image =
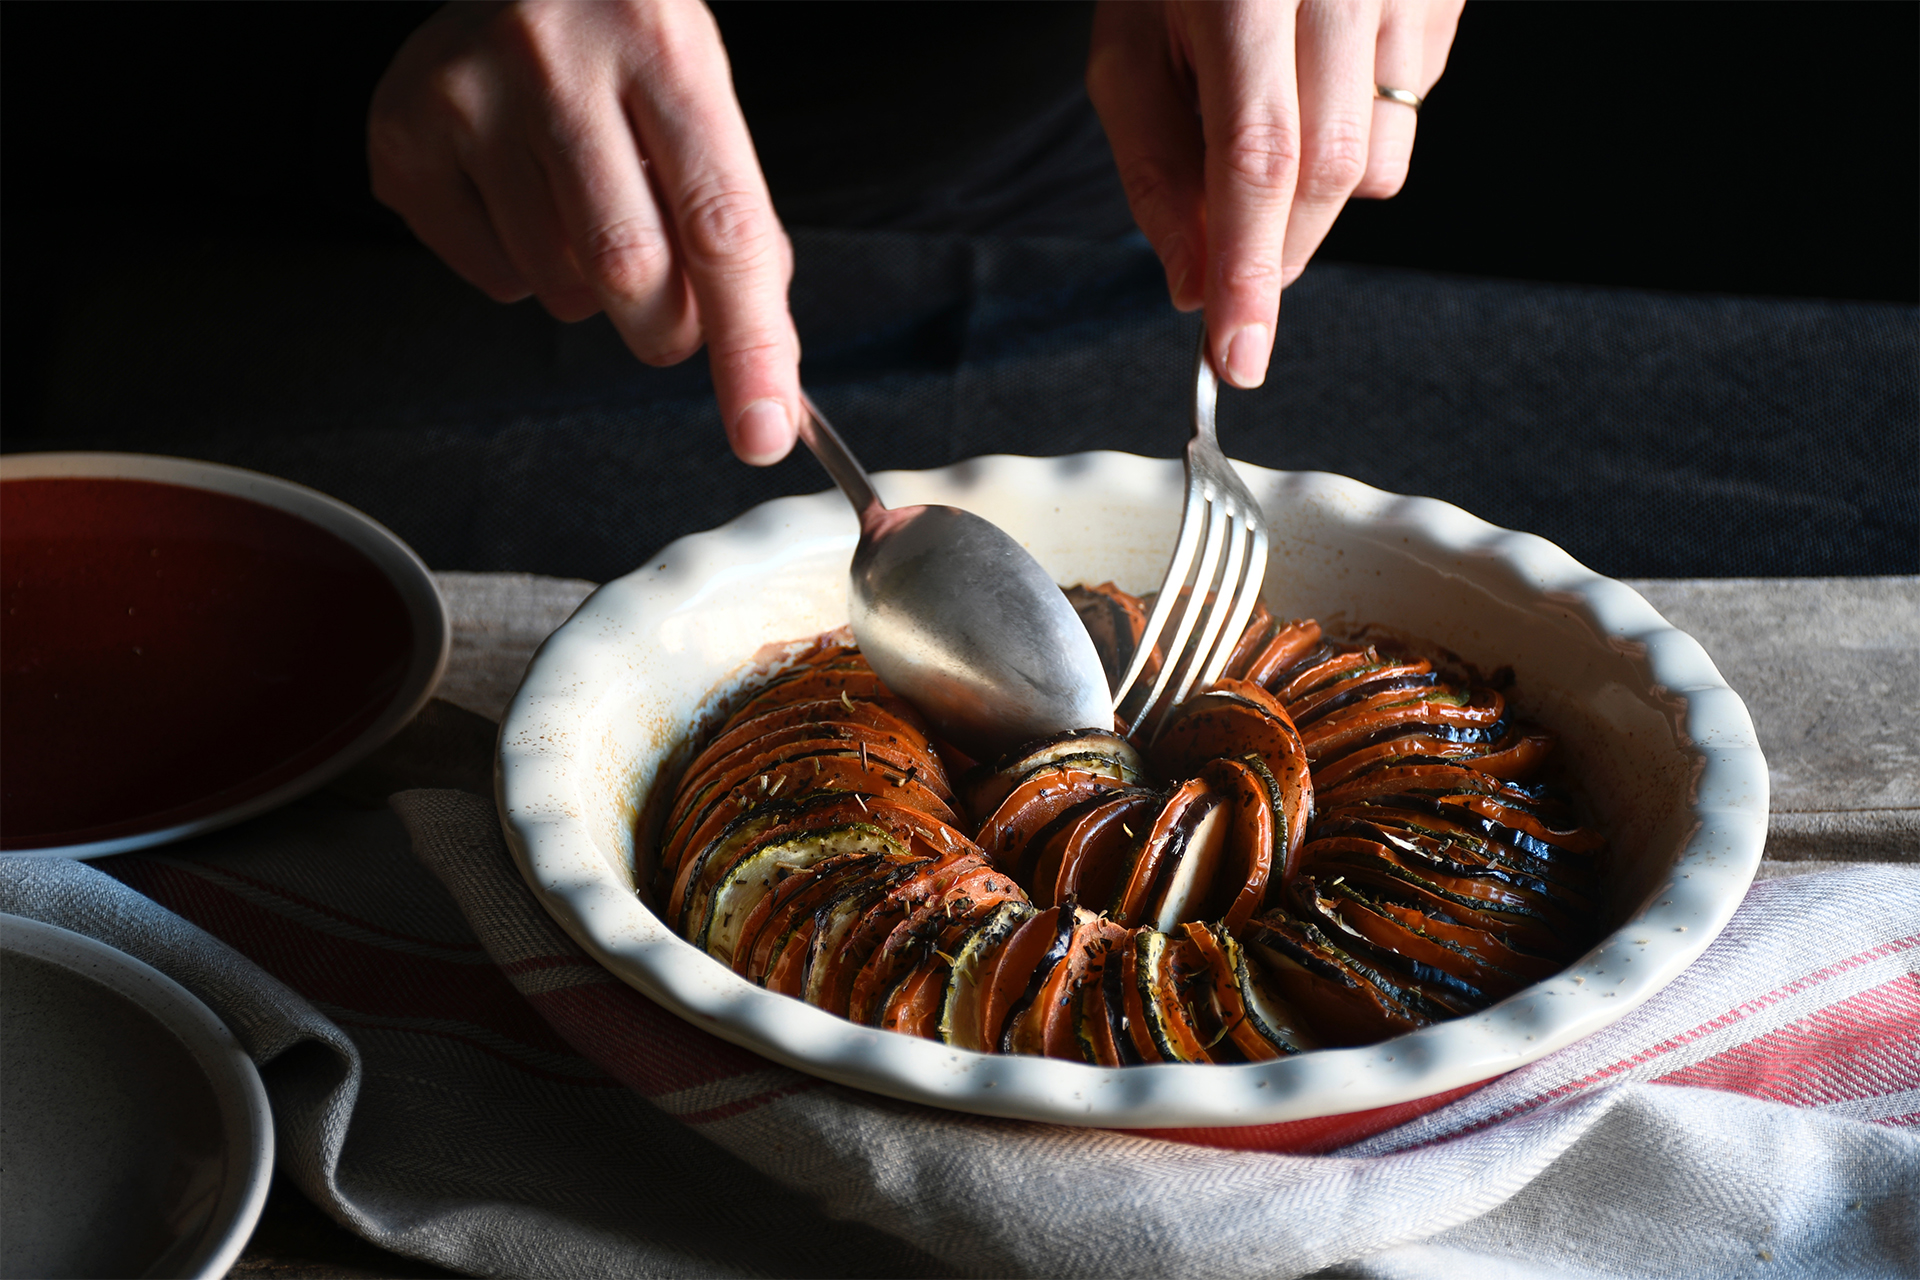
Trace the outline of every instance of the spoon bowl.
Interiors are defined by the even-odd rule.
[[[864,470],[809,399],[800,437],[837,482],[859,516],[862,534],[851,563],[849,601],[853,633],[869,663],[887,685],[919,710],[942,737],[977,759],[990,761],[1022,742],[1063,731],[1111,725],[1111,693],[1098,653],[1065,594],[1027,550],[996,524],[952,506],[884,507]]]

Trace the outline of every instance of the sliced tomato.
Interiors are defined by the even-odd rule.
[[[1134,844],[1147,831],[1147,814],[1159,807],[1163,798],[1142,789],[1127,789],[1084,803],[1057,821],[1040,846],[1026,881],[1036,905],[1051,905],[1072,898],[1096,902],[1110,901],[1118,874]]]
[[[930,755],[934,750],[926,730],[917,713],[903,700],[894,697],[860,700],[832,698],[787,705],[746,719],[731,718],[682,771],[682,778],[693,778],[716,760],[775,732],[805,724],[844,724],[863,725],[898,737]]]
[[[1321,627],[1315,620],[1295,620],[1278,629],[1260,652],[1249,662],[1244,670],[1230,673],[1251,683],[1270,688],[1276,678],[1296,665],[1321,642]]]
[[[1187,821],[1195,806],[1213,801],[1210,790],[1203,780],[1196,778],[1183,784],[1169,796],[1149,826],[1115,892],[1108,914],[1124,926],[1131,927],[1144,921],[1162,886],[1162,872],[1167,867],[1169,849],[1175,849],[1175,861],[1188,833]]]
[[[1050,764],[1035,770],[1010,793],[978,831],[975,841],[987,856],[1024,880],[1030,867],[1029,842],[1046,827],[1074,807],[1109,795],[1125,784],[1110,774],[1080,767],[1085,758],[1072,763]]]

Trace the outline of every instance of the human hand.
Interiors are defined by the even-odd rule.
[[[448,5],[405,42],[371,101],[368,150],[374,192],[459,274],[501,303],[535,295],[554,317],[571,323],[605,310],[635,356],[652,366],[678,364],[706,344],[720,411],[735,453],[752,464],[772,464],[791,450],[799,408],[798,341],[786,302],[793,262],[732,89],[727,59],[713,17],[699,0],[623,0],[611,3],[530,0],[505,5]]]
[[[1087,80],[1090,95],[1105,127],[1134,216],[1163,262],[1171,297],[1181,311],[1204,306],[1214,366],[1235,387],[1258,387],[1266,375],[1282,289],[1297,278],[1350,196],[1391,197],[1405,182],[1418,116],[1410,106],[1374,97],[1376,84],[1406,89],[1425,97],[1443,70],[1464,0],[1103,0],[1095,19]]]

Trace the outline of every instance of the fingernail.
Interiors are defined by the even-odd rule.
[[[1268,327],[1262,324],[1253,324],[1242,328],[1230,339],[1224,364],[1230,382],[1243,390],[1260,386],[1264,380],[1269,358],[1270,339]]]
[[[781,460],[791,449],[795,434],[792,420],[786,408],[779,400],[765,398],[750,403],[736,418],[732,435],[735,452],[747,463],[758,466],[770,465]]]

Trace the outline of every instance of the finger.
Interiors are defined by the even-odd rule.
[[[646,166],[622,103],[610,88],[595,87],[582,102],[563,106],[549,145],[541,147],[540,157],[570,249],[571,261],[636,356],[650,365],[672,365],[692,355],[701,342],[697,311],[684,277],[676,265],[672,239],[647,179]]]
[[[1297,59],[1303,142],[1300,177],[1288,223],[1283,260],[1283,287],[1298,278],[1366,172],[1374,90],[1374,55],[1379,26],[1378,0],[1307,0],[1301,7],[1297,28],[1299,44]]]
[[[729,70],[713,19],[703,6],[671,10],[657,35],[649,74],[637,78],[627,97],[645,154],[651,157],[707,342],[716,396],[735,452],[749,463],[768,464],[784,456],[793,446],[799,405],[798,343],[786,303],[791,260],[742,116],[732,92]]]
[[[1422,77],[1417,91],[1424,97],[1430,92],[1444,71],[1465,0],[1427,0],[1425,5],[1424,30],[1424,55],[1422,61]]]
[[[1290,4],[1195,5],[1189,30],[1204,127],[1207,248],[1205,295],[1209,340],[1216,369],[1233,385],[1249,389],[1264,381],[1279,306],[1286,227],[1298,176],[1301,143],[1294,60],[1294,13]]]
[[[414,166],[391,165],[370,147],[370,168],[374,196],[400,214],[418,239],[462,277],[498,303],[515,302],[529,296],[531,289],[508,257],[495,234],[484,205],[468,177],[451,163]]]
[[[566,232],[559,218],[545,170],[518,136],[507,135],[462,162],[472,176],[493,227],[507,255],[544,307],[560,321],[572,323],[599,312],[599,300],[574,264]]]
[[[1427,6],[1419,0],[1386,0],[1381,12],[1379,33],[1374,55],[1373,73],[1375,85],[1399,88],[1424,95],[1425,78],[1423,71],[1427,40]],[[1372,126],[1365,174],[1353,194],[1365,198],[1388,198],[1400,192],[1408,173],[1418,119],[1417,110],[1406,104],[1375,96],[1371,106]]]
[[[1204,210],[1204,137],[1193,107],[1194,89],[1167,58],[1165,22],[1157,5],[1122,3],[1101,6],[1096,12],[1087,79],[1089,95],[1101,119],[1135,220],[1164,265],[1170,298],[1178,310],[1191,311],[1203,304],[1206,252]]]

